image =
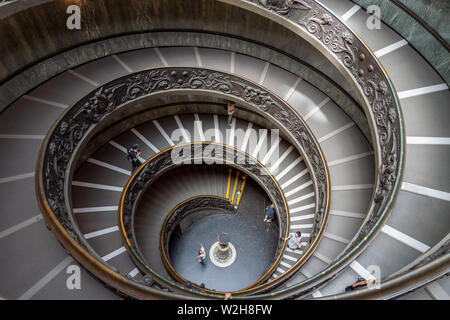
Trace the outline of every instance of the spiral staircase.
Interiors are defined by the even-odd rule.
[[[0,204],[1,299],[224,299],[223,291],[186,284],[163,255],[161,231],[170,211],[188,199],[204,196],[222,198],[237,206],[247,196],[242,176],[247,174],[277,206],[278,243],[273,261],[257,282],[232,292],[232,299],[449,299],[449,259],[450,202],[449,136],[448,44],[443,68],[438,67],[399,33],[382,21],[380,29],[367,29],[368,12],[355,1],[254,1],[224,0],[216,1],[183,1],[130,1],[129,6],[117,4],[127,18],[119,17],[101,1],[80,4],[83,20],[92,32],[56,30],[55,39],[69,38],[75,44],[49,43],[50,30],[39,39],[30,34],[30,43],[40,46],[34,54],[24,50],[20,57],[20,42],[2,30],[4,45],[0,123]],[[143,180],[154,162],[179,146],[214,145],[248,157],[267,173],[263,178],[248,166],[235,163],[208,166],[193,164],[159,170],[154,177]],[[65,6],[64,1],[21,1],[0,3],[1,26],[16,25],[18,34],[27,28],[26,17]],[[132,174],[125,149],[135,143],[140,145],[142,166]],[[289,250],[283,237],[294,231],[303,232],[300,250]],[[81,288],[68,289],[69,266],[80,266]],[[359,278],[374,279],[377,285],[349,292],[343,290]],[[130,196],[139,179],[146,184],[137,200]],[[225,103],[235,100],[236,110],[229,124]],[[243,20],[225,30],[220,27],[242,14]],[[295,42],[283,42],[283,38],[308,40],[299,48]],[[136,19],[138,26],[119,28],[130,18]],[[104,16],[93,8],[105,8],[110,14]],[[188,16],[197,10],[201,13],[196,19]],[[223,21],[213,19],[223,11]],[[181,14],[187,21],[177,26]],[[262,22],[267,28],[257,34]],[[366,6],[380,1],[364,1]],[[271,113],[275,105],[282,111]]]

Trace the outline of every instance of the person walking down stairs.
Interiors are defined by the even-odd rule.
[[[133,174],[136,169],[142,164],[139,158],[141,152],[138,144],[133,144],[131,147],[127,148],[127,152],[128,154],[127,158],[130,163],[132,167],[131,173]]]
[[[264,222],[272,222],[274,218],[274,205],[272,202],[272,204],[266,207],[266,212],[264,220]]]
[[[228,119],[228,123],[231,128],[233,115],[235,111],[235,106],[233,102],[228,102],[227,107]]]

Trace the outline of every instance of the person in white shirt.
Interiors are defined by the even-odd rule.
[[[299,249],[301,246],[301,240],[302,240],[300,231],[297,231],[297,232],[290,234],[287,238],[286,236],[285,240],[289,240],[288,243],[288,247],[293,250]]]
[[[206,264],[206,255],[205,250],[202,244],[203,243],[200,243],[201,247],[200,248],[199,253],[197,257],[199,260],[197,261],[201,264]]]

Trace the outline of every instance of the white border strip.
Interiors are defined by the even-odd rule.
[[[268,131],[267,129],[264,129],[263,128],[262,133],[260,136],[260,138],[257,145],[254,150],[252,154],[252,157],[257,158],[259,152],[262,146],[262,145],[266,139]],[[261,130],[259,131],[261,132]]]
[[[89,239],[92,238],[106,234],[108,234],[119,230],[120,229],[116,226],[112,226],[114,227],[111,227],[103,229],[96,231],[90,233],[84,234],[85,239]]]
[[[399,99],[403,99],[412,97],[426,94],[445,90],[448,90],[448,86],[444,83],[440,84],[425,87],[408,90],[402,91],[397,93]]]
[[[288,200],[288,205],[290,206],[309,198],[314,197],[315,193],[313,192],[310,193],[302,196],[289,201]]]
[[[277,175],[275,179],[278,180],[279,180],[283,177],[299,163],[304,159],[300,156],[295,160],[287,167],[280,173]]]
[[[78,208],[74,208],[73,211],[75,213],[80,213],[99,212],[117,211],[119,206],[101,206],[99,207],[94,207]]]
[[[341,18],[343,21],[347,21],[349,19],[358,11],[359,11],[360,7],[361,6],[355,5],[354,6],[350,8],[347,12],[342,15]]]
[[[33,217],[19,223],[1,232],[0,233],[0,239],[4,238],[28,226],[38,221],[42,220],[43,217],[40,213],[39,215]]]
[[[313,208],[315,207],[315,203],[311,203],[313,204],[310,204],[296,208],[290,210],[290,213],[295,213],[303,211],[308,209]]]
[[[0,139],[29,139],[34,140],[34,139],[38,140],[42,140],[46,137],[43,135],[28,135],[10,134],[0,134]]]
[[[108,261],[113,258],[126,251],[126,248],[122,246],[118,249],[102,257],[102,258],[105,262]]]
[[[408,42],[404,39],[401,40],[385,47],[374,52],[375,56],[378,58],[379,58],[400,48],[406,45],[408,45]]]
[[[362,153],[339,159],[328,162],[328,167],[330,167],[342,164],[348,162],[356,160],[373,155],[374,153],[374,151],[370,151],[368,152]]]
[[[350,128],[354,126],[356,124],[353,122],[351,122],[335,130],[324,136],[319,139],[318,140],[319,143],[321,143],[333,137]]]
[[[168,66],[168,64],[166,60],[163,56],[158,47],[155,47],[154,49],[156,53],[160,59],[164,66]]]
[[[311,219],[313,219],[315,215],[313,214],[307,214],[307,215],[291,216],[290,219],[291,222],[296,221]]]
[[[330,98],[328,97],[321,102],[320,102],[318,106],[314,108],[307,114],[302,118],[306,121],[317,112],[330,101]]]
[[[401,189],[410,192],[418,194],[425,196],[439,199],[447,201],[450,201],[450,193],[437,190],[410,183],[404,182],[403,181]]]
[[[358,274],[362,277],[367,280],[376,280],[374,276],[360,264],[355,260],[353,260],[350,264],[349,266]]]
[[[383,232],[393,238],[423,253],[430,249],[431,248],[427,245],[401,232],[394,228],[387,225],[384,225],[381,230]]]
[[[128,274],[128,276],[133,277],[135,277],[139,272],[140,271],[136,268],[132,269]]]
[[[233,73],[235,72],[235,52],[231,52],[230,67],[230,72]]]
[[[98,184],[85,182],[73,180],[72,182],[72,186],[84,187],[89,188],[99,189],[104,190],[121,192],[123,191],[123,187],[112,186],[108,185]]]
[[[285,193],[285,197],[287,198],[288,197],[299,191],[300,191],[309,186],[312,185],[313,181],[311,180],[309,180],[309,181],[295,188],[290,191]]]
[[[343,211],[335,210],[331,210],[329,211],[330,215],[332,215],[346,217],[361,219],[363,219],[367,216],[366,215],[362,213],[358,213]]]
[[[158,130],[166,140],[169,144],[170,146],[174,146],[175,145],[171,138],[170,138],[166,132],[162,127],[157,120],[152,120],[153,123]]]
[[[280,164],[289,154],[294,148],[294,146],[290,145],[285,151],[279,159],[271,166],[269,170],[272,173],[279,169],[278,168]]]
[[[242,145],[241,150],[246,151],[246,150],[250,135],[252,131],[253,123],[251,122],[249,122],[248,125],[244,138]]]
[[[214,128],[215,132],[214,134],[215,138],[215,142],[217,143],[221,143],[221,132],[220,132],[218,116],[219,115],[215,114],[213,115],[214,121]]]
[[[430,145],[450,145],[450,138],[444,137],[427,137],[407,136],[407,144],[411,144]]]
[[[265,165],[275,151],[278,147],[281,140],[281,138],[278,138],[273,144],[266,155],[265,156],[261,162],[264,166]]]
[[[281,186],[281,187],[283,190],[294,182],[301,178],[304,175],[309,172],[308,168],[305,168],[304,170],[286,182],[282,185]]]
[[[132,73],[133,71],[127,64],[116,55],[115,54],[113,55],[112,56],[116,62],[120,64],[127,72]]]
[[[348,185],[332,186],[331,190],[334,191],[341,191],[358,190],[371,189],[373,188],[373,184],[361,184],[357,185]]]
[[[187,131],[184,127],[178,115],[175,115],[173,116],[178,126],[181,131],[186,143],[190,143],[191,141],[187,133]]]
[[[202,68],[202,66],[203,68],[202,63],[199,52],[198,47],[194,47],[194,51],[196,59],[198,66],[198,67]]]
[[[206,140],[203,132],[202,125],[202,121],[200,119],[198,114],[196,113],[195,112],[194,117],[195,118],[194,122],[197,128],[198,133],[199,133],[200,140],[203,142]]]
[[[19,297],[18,300],[29,300],[52,280],[64,269],[72,262],[73,262],[73,260],[70,256],[68,257],[67,257],[60,263],[49,272],[34,285]]]
[[[434,281],[425,287],[425,289],[427,292],[433,299],[438,300],[450,300],[450,297],[445,290],[441,287],[437,281]]]
[[[45,104],[56,107],[66,109],[67,107],[68,106],[61,103],[56,102],[44,99],[38,98],[28,95],[23,95],[21,98],[28,100]]]
[[[158,153],[160,150],[155,146],[144,136],[138,131],[134,128],[132,128],[131,131],[134,134],[149,147],[156,153]]]
[[[92,158],[88,158],[87,161],[88,162],[105,168],[121,173],[127,175],[131,175],[131,171],[126,170],[116,166],[103,162]]]
[[[2,178],[0,178],[0,184],[24,179],[33,177],[35,176],[35,172],[29,172],[31,173],[26,173],[14,176]]]
[[[81,74],[73,70],[68,70],[67,72],[80,79],[86,82],[95,87],[99,86],[99,83],[93,80],[88,78]]]
[[[297,87],[302,80],[302,78],[298,77],[291,87],[286,95],[285,94],[284,100],[287,101],[289,100],[292,95],[295,91]]]
[[[258,83],[262,85],[264,81],[267,74],[268,69],[270,64],[268,63],[270,62],[266,62],[262,73]]]
[[[349,244],[350,242],[351,241],[347,239],[337,235],[326,232],[324,232],[323,236],[329,239],[346,244]]]

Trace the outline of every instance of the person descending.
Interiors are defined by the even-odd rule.
[[[133,144],[132,146],[127,148],[127,154],[128,152],[127,158],[130,163],[132,168],[131,173],[133,174],[136,169],[142,164],[139,158],[141,152],[138,144]]]
[[[269,222],[273,221],[274,217],[274,205],[272,202],[272,204],[266,207],[266,213],[264,218],[264,222]]]

